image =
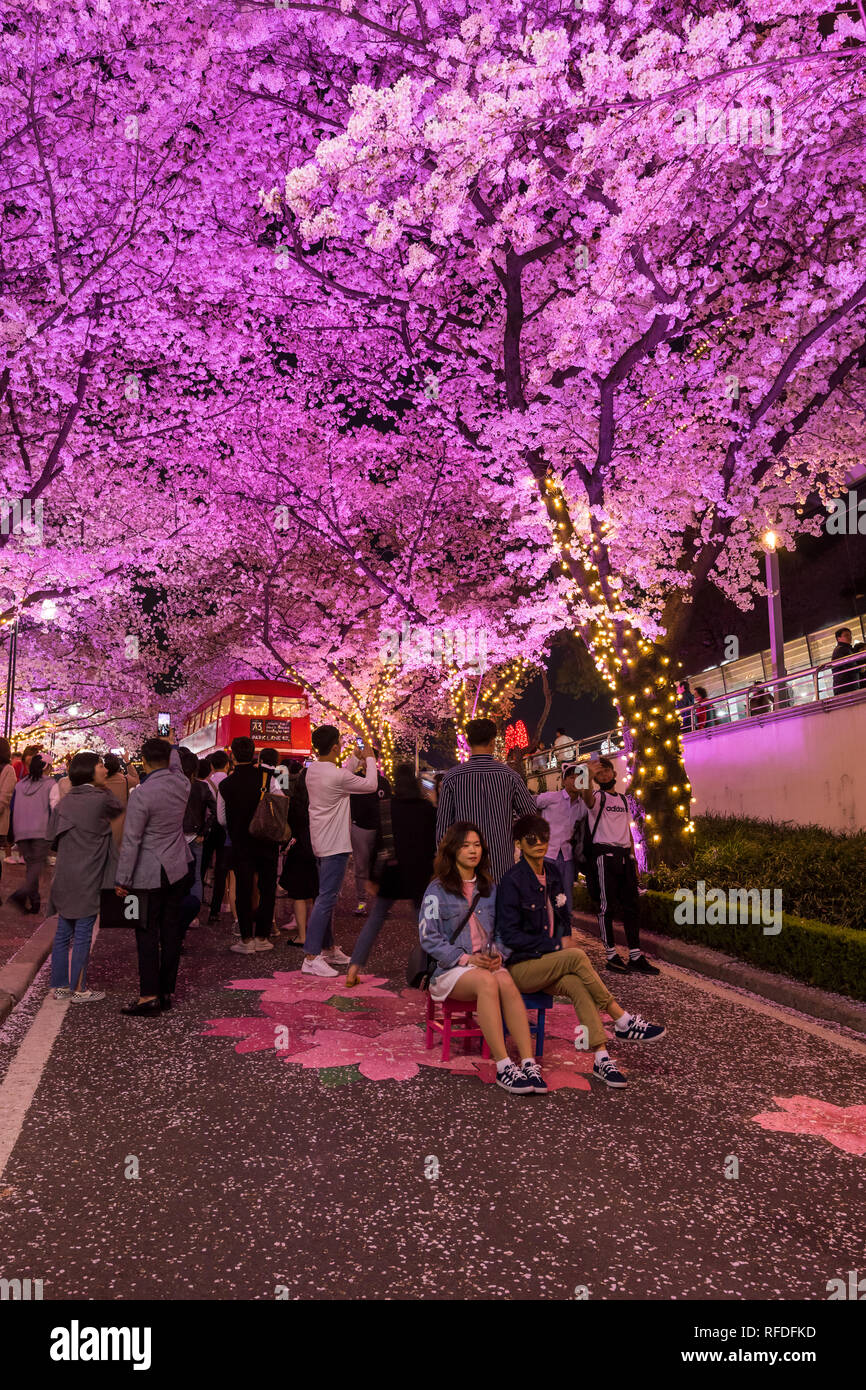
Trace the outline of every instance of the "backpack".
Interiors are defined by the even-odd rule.
[[[602,791],[598,814],[594,824],[590,827],[591,810],[576,823],[571,839],[575,874],[582,873],[586,876],[588,869],[591,873],[593,869],[593,858],[592,849],[594,838],[606,801],[606,792]]]
[[[262,786],[258,804],[249,825],[249,833],[252,837],[279,844],[287,841],[292,837],[289,822],[289,800],[284,794],[276,794],[268,790],[272,775],[269,768],[262,780]]]

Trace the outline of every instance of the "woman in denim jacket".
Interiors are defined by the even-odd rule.
[[[527,1014],[519,991],[506,970],[493,940],[495,920],[495,887],[490,879],[488,851],[478,827],[469,822],[456,822],[440,843],[434,867],[434,878],[428,886],[419,916],[419,933],[422,946],[438,963],[430,982],[430,997],[438,1003],[447,999],[475,1002],[479,1026],[497,1064],[496,1084],[515,1096],[547,1092],[540,1069],[534,1060]],[[521,1057],[520,1068],[511,1063],[505,1048],[502,1013]],[[474,909],[452,944],[451,938],[474,902]]]

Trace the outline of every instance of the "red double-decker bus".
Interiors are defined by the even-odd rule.
[[[227,749],[233,738],[240,736],[252,737],[257,751],[269,747],[276,748],[283,759],[309,757],[311,749],[310,715],[306,695],[301,686],[282,680],[240,680],[232,683],[194,709],[185,720],[179,742],[202,758],[219,749]]]

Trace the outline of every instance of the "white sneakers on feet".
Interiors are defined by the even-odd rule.
[[[231,945],[230,950],[235,953],[244,954],[252,954],[256,953],[256,947],[254,939],[243,940],[243,939]]]
[[[258,952],[268,951],[274,949],[273,943],[269,939],[257,937],[253,939],[254,943],[254,949]]]
[[[70,995],[71,1002],[80,1003],[88,1003],[101,1001],[106,997],[104,991],[99,991],[88,989],[82,991],[72,991]]]
[[[70,999],[71,991],[70,987],[56,987],[53,991],[53,998],[59,1001]]]
[[[301,967],[301,973],[322,977],[336,977],[339,973],[328,964],[323,955],[319,955],[310,959],[305,958]]]
[[[323,957],[329,964],[336,965],[349,965],[351,958],[343,952],[336,944],[335,946],[322,952]]]

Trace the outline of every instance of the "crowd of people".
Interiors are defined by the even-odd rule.
[[[496,1065],[496,1083],[513,1095],[544,1093],[547,1088],[532,1049],[524,995],[549,991],[569,998],[574,1008],[576,1045],[594,1051],[593,1075],[611,1088],[626,1082],[608,1051],[602,1012],[611,1019],[616,1039],[648,1042],[663,1036],[665,1029],[621,1008],[592,966],[571,924],[576,871],[583,873],[596,902],[607,972],[658,976],[640,947],[638,886],[629,803],[616,788],[616,769],[606,757],[589,765],[590,787],[578,787],[576,764],[562,763],[560,788],[533,797],[519,773],[496,756],[497,727],[490,719],[475,719],[467,727],[469,758],[437,777],[430,798],[409,762],[395,767],[392,784],[380,769],[378,751],[360,742],[344,751],[337,727],[323,724],[312,732],[313,759],[281,765],[277,749],[257,750],[251,738],[240,738],[203,760],[171,738],[147,738],[140,751],[140,771],[114,754],[79,753],[70,760],[65,777],[52,779],[39,749],[28,748],[16,769],[7,741],[0,739],[0,833],[19,847],[26,877],[11,899],[23,912],[40,910],[39,877],[52,850],[56,858],[48,908],[59,918],[50,964],[54,997],[84,1004],[106,997],[86,983],[94,923],[134,926],[138,958],[139,992],[121,1011],[129,1017],[155,1017],[172,1007],[184,939],[192,922],[219,922],[226,894],[239,955],[273,950],[278,887],[294,905],[287,940],[299,949],[301,973],[331,979],[346,965],[345,989],[356,987],[396,902],[409,902],[417,915],[432,1000],[471,1001]],[[335,941],[334,914],[352,858],[357,916],[365,918],[351,956]],[[620,955],[613,937],[613,912],[619,906],[628,952]],[[506,1051],[506,1029],[520,1057],[515,1064]]]

